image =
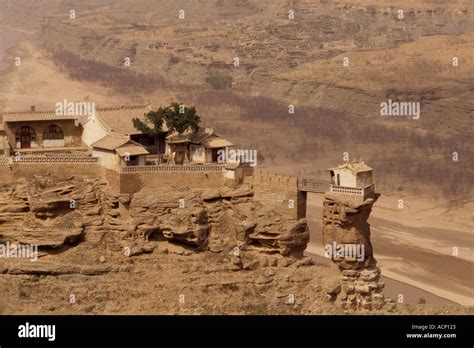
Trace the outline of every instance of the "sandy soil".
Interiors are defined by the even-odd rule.
[[[464,214],[469,209],[452,209],[442,215],[433,201],[431,208],[428,203],[421,200],[413,201],[407,210],[399,214],[393,211],[393,203],[398,200],[394,197],[386,197],[380,199],[375,205],[369,221],[371,225],[372,239],[376,258],[384,276],[418,287],[443,298],[465,305],[474,305],[474,293],[472,289],[474,284],[474,266],[472,256],[472,243],[473,239],[472,226]],[[322,195],[309,194],[307,213],[311,236],[311,245],[309,250],[322,256],[321,235]],[[458,247],[459,255],[453,256],[452,251],[454,246]],[[453,220],[448,224],[446,214]]]
[[[6,57],[6,53],[9,48],[15,46],[18,41],[25,37],[25,32],[18,30],[11,29],[0,25],[0,71],[7,69],[11,65],[12,61],[7,61]]]
[[[2,82],[0,85],[0,109],[7,111],[14,110],[28,110],[31,105],[36,105],[37,109],[42,110],[54,110],[55,103],[65,99],[73,101],[90,99],[95,101],[98,105],[106,105],[114,102],[117,103],[116,97],[110,94],[110,91],[102,87],[92,84],[78,82],[70,79],[59,71],[57,67],[49,61],[42,50],[37,48],[30,42],[24,41],[13,49],[9,49],[7,52],[9,59],[16,56],[21,57],[21,67],[12,67],[2,72]],[[122,104],[129,102],[126,98],[120,98]]]

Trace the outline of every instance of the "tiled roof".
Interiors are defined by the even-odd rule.
[[[363,172],[372,171],[373,169],[365,164],[364,161],[354,161],[350,162],[347,162],[343,164],[337,167],[327,169],[331,171],[335,170],[346,169],[347,169],[355,173]]]
[[[110,133],[91,145],[93,148],[97,148],[109,150],[114,150],[122,145],[126,144],[130,139],[126,136],[120,135],[122,134],[116,134]]]
[[[60,115],[56,115],[55,111],[48,111],[34,112],[28,111],[26,112],[8,112],[2,113],[4,123],[13,122],[38,121],[42,121],[47,120],[47,121],[62,120],[74,120],[76,119],[81,120],[87,118],[87,116],[80,116]]]
[[[126,135],[137,134],[142,133],[136,129],[133,125],[133,119],[137,118],[144,121],[144,114],[145,114],[152,110],[150,105],[138,105],[136,106],[124,106],[112,108],[97,108],[96,112],[99,118],[105,125],[108,129],[110,131]],[[165,131],[168,129],[164,125],[163,130]]]
[[[149,154],[149,151],[144,148],[141,144],[138,144],[132,141],[130,141],[130,142],[117,148],[116,151],[119,155],[119,156],[123,157],[128,154],[129,156],[142,155]]]
[[[170,135],[166,138],[169,144],[176,144],[185,142],[189,142],[195,144],[199,144],[207,148],[216,148],[234,146],[231,142],[216,134],[213,128],[204,128],[199,130],[196,134],[189,131],[182,134],[174,133]]]
[[[93,148],[104,149],[114,151],[122,157],[128,154],[128,155],[132,156],[137,155],[149,154],[149,151],[141,144],[129,139],[130,137],[119,134],[114,133],[110,133],[91,145]]]
[[[214,135],[213,137],[209,138],[202,142],[202,145],[206,147],[207,148],[216,148],[229,147],[234,145],[227,140]]]

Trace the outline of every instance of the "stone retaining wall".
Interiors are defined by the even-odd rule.
[[[298,191],[298,185],[297,178],[289,176],[274,174],[261,170],[254,170],[253,176],[244,176],[244,182],[251,184],[253,187],[255,194],[254,198],[263,204],[281,213],[292,217],[297,220],[306,217],[306,202],[307,196],[306,192]]]

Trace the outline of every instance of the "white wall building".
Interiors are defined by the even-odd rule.
[[[350,196],[351,198],[364,201],[368,197],[374,193],[374,187],[372,179],[372,175],[373,169],[368,166],[362,161],[355,161],[351,162],[347,162],[344,164],[334,168],[329,168],[328,170],[331,176],[330,193],[336,195]]]
[[[372,185],[372,173],[373,169],[369,167],[362,161],[355,161],[351,162],[347,162],[344,164],[337,167],[328,169],[331,175],[331,184],[338,186],[351,187],[356,187],[360,188],[364,187],[368,185]]]
[[[118,171],[121,166],[129,166],[146,165],[146,157],[149,153],[145,147],[125,136],[119,134],[109,133],[104,137],[91,145],[93,150],[92,156],[100,158],[100,165],[106,169]]]

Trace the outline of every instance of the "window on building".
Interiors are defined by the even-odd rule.
[[[59,126],[55,125],[51,125],[44,131],[43,136],[43,140],[49,140],[64,139],[64,135],[63,131]]]

